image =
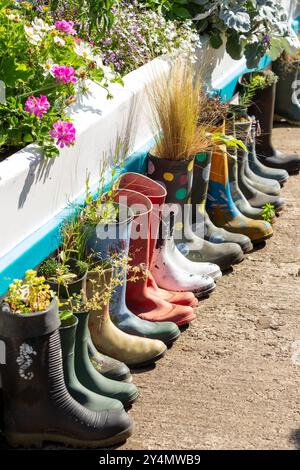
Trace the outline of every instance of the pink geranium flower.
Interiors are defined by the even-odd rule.
[[[32,96],[28,98],[27,99],[25,104],[24,109],[30,113],[28,114],[34,115],[37,117],[42,118],[45,113],[49,110],[50,106],[50,104],[46,96],[42,95],[40,97],[36,97]]]
[[[76,30],[74,28],[74,22],[72,21],[60,20],[62,21],[56,21],[54,24],[57,30],[71,35],[75,35],[76,34]]]
[[[65,66],[56,65],[52,68],[52,72],[55,77],[58,81],[61,81],[67,84],[70,83],[76,83],[77,79],[76,80],[75,74],[76,72],[74,68],[70,66],[71,67]]]
[[[60,148],[64,148],[65,146],[69,147],[69,146],[73,145],[76,139],[76,130],[74,126],[71,122],[67,122],[61,121],[59,120],[53,124],[53,128],[50,132],[51,138],[56,139],[56,143]]]

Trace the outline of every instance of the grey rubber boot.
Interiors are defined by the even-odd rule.
[[[237,243],[242,249],[244,253],[250,253],[253,249],[253,245],[249,237],[245,235],[234,233],[229,232],[224,229],[218,227],[214,225],[206,211],[205,210],[204,221],[204,228],[205,234],[204,236],[206,240],[216,244],[225,242],[230,243]]]
[[[281,186],[289,179],[289,175],[287,171],[283,169],[279,169],[271,168],[266,166],[257,158],[256,149],[256,138],[260,136],[260,126],[258,121],[256,121],[255,116],[252,116],[252,124],[251,139],[247,146],[249,151],[248,156],[248,162],[251,169],[254,173],[264,178],[275,180],[277,180]]]
[[[238,166],[238,185],[240,189],[252,207],[259,208],[263,208],[266,204],[270,204],[274,205],[275,211],[276,213],[281,212],[285,205],[285,202],[282,198],[268,195],[257,190],[251,185],[245,176],[245,168],[247,156],[247,152],[239,149],[237,158]]]
[[[268,179],[254,173],[250,167],[249,162],[249,157],[247,153],[247,157],[245,160],[245,176],[250,184],[256,189],[261,192],[274,196],[278,196],[280,193],[280,185],[276,179]],[[235,134],[246,146],[248,148],[251,141],[252,135],[252,119],[247,115],[248,122],[235,122]]]

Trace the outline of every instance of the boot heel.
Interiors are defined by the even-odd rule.
[[[36,434],[10,434],[8,433],[4,435],[9,446],[16,448],[19,447],[29,447],[42,448],[44,439],[42,435]]]

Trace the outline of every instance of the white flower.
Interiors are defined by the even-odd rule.
[[[50,25],[45,22],[40,18],[35,18],[31,24],[32,24],[33,29],[37,32],[42,33],[46,33],[50,31],[55,29],[55,27],[54,25]]]
[[[107,66],[103,66],[103,70],[105,75],[106,80],[111,81],[115,79],[115,74],[112,69],[111,67]]]
[[[46,77],[50,74],[50,75],[54,76],[53,72],[52,71],[54,66],[56,65],[50,57],[46,62],[45,64],[41,64],[41,68],[42,67],[44,71],[43,76]]]
[[[24,24],[24,28],[26,36],[29,42],[34,45],[39,45],[42,41],[43,37],[38,33],[35,31],[33,27],[29,27],[25,25]]]
[[[66,45],[64,44],[66,44],[64,39],[58,36],[55,36],[54,39],[54,41],[57,45],[62,47]]]
[[[100,56],[96,56],[95,55],[94,60],[96,64],[97,68],[101,68],[102,69],[104,67],[102,59]]]
[[[80,56],[82,57],[86,60],[95,61],[95,58],[93,48],[87,43],[83,41],[81,41],[80,44],[76,44],[74,48],[75,53]]]
[[[82,96],[89,97],[89,96],[93,96],[89,88],[87,80],[83,79],[78,79],[76,85],[75,84],[76,93]]]

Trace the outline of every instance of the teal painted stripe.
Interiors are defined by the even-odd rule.
[[[6,255],[0,259],[0,297],[4,294],[12,281],[16,278],[23,278],[27,269],[32,269],[39,265],[44,259],[56,250],[60,243],[60,229],[63,221],[70,217],[75,206],[84,204],[85,193],[83,192],[73,203],[73,210],[72,204],[64,209],[59,214],[46,224],[29,236]],[[130,156],[126,161],[123,172],[132,172],[145,173],[146,167],[146,158],[149,151],[154,146],[154,139],[151,139],[144,147]],[[97,196],[97,185],[90,189],[94,195]],[[108,181],[107,187],[112,183]]]

